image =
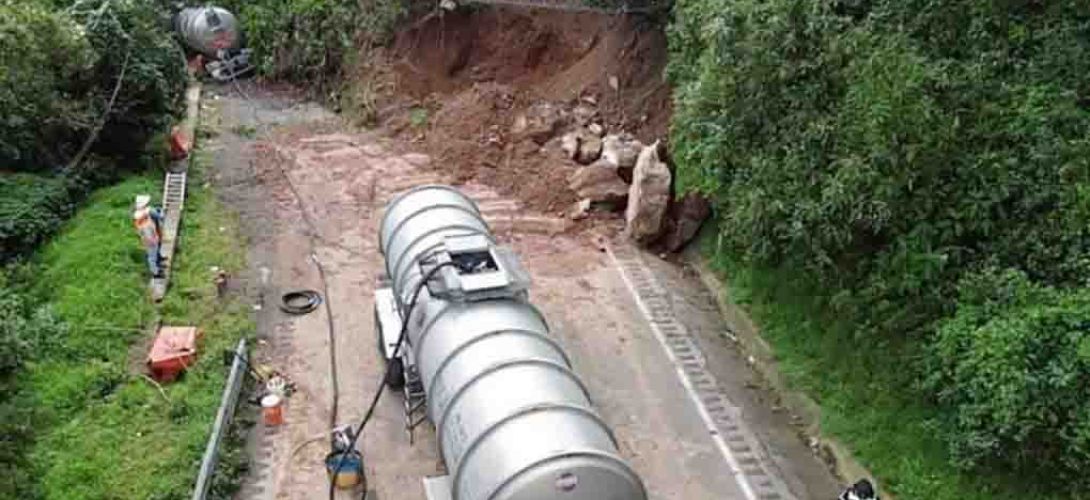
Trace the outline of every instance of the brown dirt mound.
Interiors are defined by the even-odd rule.
[[[510,133],[514,120],[532,105],[546,102],[568,111],[580,104],[594,108],[596,119],[610,132],[629,132],[646,142],[665,137],[670,113],[669,89],[663,78],[667,47],[661,29],[635,17],[508,8],[486,8],[424,19],[399,34],[389,54],[395,74],[393,89],[399,104],[387,107],[398,111],[386,117],[389,129],[418,142],[436,158],[435,167],[454,173],[461,180],[475,179],[521,199],[530,208],[553,212],[564,210],[577,199],[567,187],[567,176],[578,166],[563,157],[558,148],[515,137]]]

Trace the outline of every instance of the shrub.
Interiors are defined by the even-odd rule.
[[[10,377],[28,361],[34,359],[37,352],[57,343],[64,336],[66,329],[64,325],[49,308],[33,308],[24,297],[5,288],[0,288],[4,292],[0,298],[0,378]]]
[[[255,50],[255,60],[261,72],[269,77],[308,84],[313,90],[322,91],[331,89],[338,85],[344,67],[357,50],[357,44],[367,40],[381,43],[393,33],[394,23],[405,14],[408,0],[269,0],[249,1],[229,0],[224,4],[238,15],[245,31],[247,43]]]
[[[0,263],[27,253],[56,230],[91,187],[107,183],[128,169],[153,167],[161,159],[166,126],[178,104],[186,80],[181,54],[160,16],[167,12],[154,2],[131,0],[0,0]],[[79,170],[69,172],[66,168],[76,158],[82,158]],[[79,156],[88,140],[94,138],[87,155]],[[47,175],[14,174],[8,171],[31,172]]]
[[[679,188],[704,192],[715,200],[721,248],[733,260],[781,270],[823,291],[818,301],[829,315],[852,324],[863,349],[897,350],[907,365],[954,371],[942,375],[903,371],[903,383],[927,377],[918,401],[938,401],[945,412],[951,455],[959,466],[1059,472],[1086,465],[1086,416],[1069,405],[1087,395],[1068,382],[1087,383],[1080,358],[1084,287],[1090,286],[1090,103],[1090,1],[1030,2],[903,0],[677,0],[668,32],[671,56],[667,72],[676,92],[671,138]],[[993,267],[1021,272],[1026,299],[1002,307],[988,323],[967,297],[967,273]],[[955,369],[958,354],[989,366],[979,378]],[[929,365],[909,357],[939,341]],[[1059,365],[1040,357],[1035,349],[1050,353]]]
[[[1090,291],[1063,291],[1034,284],[1019,270],[1000,273],[994,271],[968,276],[962,283],[957,315],[941,324],[934,344],[926,383],[949,413],[947,440],[958,464],[969,469],[987,466],[1047,473],[1059,471],[1076,486],[1090,486],[1090,481],[1082,474],[1090,465],[1090,371]]]
[[[76,140],[72,123],[89,121],[91,117],[85,103],[64,96],[81,92],[82,75],[93,67],[96,57],[89,40],[72,18],[59,15],[46,7],[28,3],[20,4],[0,2],[0,118],[0,164],[11,166],[29,164],[41,158],[60,160],[56,146]]]
[[[33,414],[23,392],[14,384],[14,376],[27,362],[33,360],[41,350],[60,341],[67,333],[67,327],[47,308],[34,308],[25,298],[6,287],[5,280],[0,275],[0,435],[4,436],[0,443],[0,498],[32,498],[35,486],[24,451],[33,436]]]
[[[181,110],[182,98],[187,82],[183,53],[169,29],[169,12],[164,1],[132,0],[63,0],[74,5],[66,10],[84,26],[99,59],[90,77],[90,102],[96,118],[106,114],[106,106],[124,66],[124,78],[115,104],[95,144],[94,152],[110,158],[114,164],[131,168],[146,167],[144,154],[147,143],[166,131],[174,115]]]
[[[70,162],[90,135],[103,124],[91,151],[125,165],[137,164],[144,144],[152,135],[164,129],[170,114],[177,110],[186,79],[179,49],[161,21],[159,4],[135,0],[98,0],[45,2],[41,0],[0,0],[0,118],[0,163],[7,168],[47,171]],[[109,106],[115,87],[119,90],[113,106]],[[117,87],[124,66],[124,78]]]
[[[62,177],[51,177],[28,174],[0,174],[0,262],[32,251],[46,237],[56,232],[62,224],[73,212],[80,194],[79,183]]]
[[[893,1],[855,2],[871,8],[847,12],[840,4],[797,0],[759,1],[685,0],[678,2],[670,35],[672,58],[668,72],[677,89],[672,135],[681,188],[706,192],[717,199],[721,233],[731,250],[757,262],[791,265],[830,285],[836,303],[874,331],[918,332],[951,309],[952,290],[962,270],[988,259],[1024,268],[1033,278],[1060,285],[1077,285],[1087,280],[1090,237],[1083,222],[1090,157],[1090,118],[1085,81],[1076,75],[1090,71],[1090,62],[1078,53],[1090,47],[1090,15],[1063,2],[1028,10],[1023,3]]]

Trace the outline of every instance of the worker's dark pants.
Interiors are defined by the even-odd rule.
[[[149,270],[153,276],[157,276],[161,274],[160,257],[160,245],[158,244],[146,246],[146,257]]]

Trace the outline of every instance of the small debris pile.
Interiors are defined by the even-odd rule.
[[[703,222],[710,216],[711,208],[707,200],[698,194],[690,193],[676,198],[673,188],[673,174],[669,165],[661,160],[663,148],[659,140],[647,146],[626,132],[608,133],[600,120],[595,97],[587,95],[567,108],[561,105],[540,103],[532,106],[516,119],[511,131],[513,136],[532,140],[537,144],[558,149],[577,167],[568,177],[568,187],[580,199],[568,209],[568,216],[574,220],[586,219],[593,212],[625,213],[626,235],[642,245],[659,245],[672,252],[680,251],[697,233]]]
[[[476,130],[454,126],[458,119],[469,116],[469,112],[450,113],[463,107],[450,103],[439,119],[461,137],[442,141],[447,145],[473,144],[473,154],[485,156],[473,158],[484,167],[473,167],[474,174],[480,177],[485,169],[491,178],[487,182],[508,186],[533,208],[541,208],[540,200],[550,200],[546,209],[566,214],[572,220],[590,219],[593,214],[624,214],[626,235],[640,244],[676,252],[683,248],[696,234],[711,212],[708,202],[697,194],[675,195],[672,168],[663,160],[665,149],[660,140],[648,146],[626,131],[609,132],[594,94],[586,94],[567,102],[529,101],[513,96],[506,87],[482,84],[474,87],[469,111],[482,111],[481,103],[489,103],[487,125]],[[474,165],[470,158],[440,154],[446,162]],[[556,188],[560,179],[566,179],[567,190]],[[529,180],[525,174],[532,170],[537,177]],[[564,199],[563,205],[555,206],[552,202]]]

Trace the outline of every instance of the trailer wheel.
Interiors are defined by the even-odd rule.
[[[403,388],[405,383],[403,361],[399,358],[387,361],[387,368],[385,374],[385,382],[390,389],[397,390]]]
[[[382,324],[379,315],[377,302],[374,307],[374,319],[376,342],[376,346],[379,354],[384,363],[387,361],[384,343],[384,335],[382,331]]]

